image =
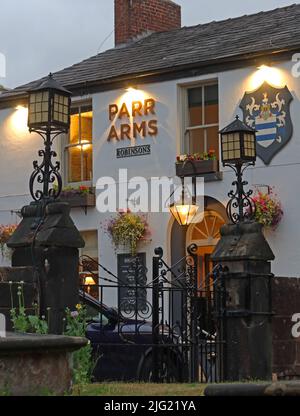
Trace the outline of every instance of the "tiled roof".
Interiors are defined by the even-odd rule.
[[[175,70],[193,65],[210,65],[222,61],[229,62],[239,57],[250,56],[258,52],[262,53],[293,49],[300,45],[300,4],[295,4],[290,6],[269,11],[216,22],[178,29],[166,32],[155,33],[123,47],[111,49],[55,73],[54,78],[69,89],[97,83],[108,83],[116,81],[125,76],[127,77],[158,72],[163,72],[169,69]],[[1,94],[0,101],[19,96],[25,93],[29,88],[38,84],[42,80],[38,80]]]

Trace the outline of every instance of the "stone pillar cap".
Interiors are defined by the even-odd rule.
[[[245,223],[232,224],[228,224],[222,227],[220,231],[221,235],[221,239],[217,245],[214,252],[211,257],[214,262],[227,261],[249,260],[266,261],[274,260],[275,257],[270,247],[263,234],[261,224],[253,222],[243,222]]]
[[[70,216],[70,206],[68,203],[54,202],[48,204],[45,209],[40,203],[34,203],[28,206],[22,207],[22,214],[23,218],[17,229],[6,245],[11,248],[26,247],[30,246],[34,239],[36,246],[50,246],[63,247],[80,248],[84,247],[85,243]],[[39,226],[37,231],[38,224]]]

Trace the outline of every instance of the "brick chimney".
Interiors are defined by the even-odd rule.
[[[181,28],[181,7],[172,1],[170,0],[115,0],[115,44],[116,46],[127,43],[138,36],[148,32],[158,32]]]

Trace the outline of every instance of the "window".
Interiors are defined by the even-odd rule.
[[[218,160],[219,158],[219,111],[218,88],[218,84],[208,84],[189,88],[186,90],[187,96],[187,107],[185,127],[185,153],[193,154],[194,153],[206,153],[212,150],[214,150]]]
[[[98,291],[98,286],[99,282],[98,275],[98,235],[97,231],[82,231],[81,235],[85,242],[85,247],[80,249],[79,253],[80,255],[80,269],[81,285],[84,285],[85,291],[96,298],[99,296]]]
[[[207,288],[208,290],[212,290],[212,286],[213,280],[210,274],[213,268],[213,264],[210,257],[221,237],[220,232],[221,227],[225,224],[225,222],[221,215],[215,211],[209,210],[210,211],[205,211],[203,220],[199,223],[192,225],[188,237],[187,245],[194,243],[198,246],[197,253],[199,257],[198,278],[198,287],[204,290],[203,288]]]
[[[92,145],[93,117],[92,106],[86,104],[72,107],[71,111],[71,118],[70,131],[65,149],[66,165],[67,166],[66,173],[66,181],[69,183],[73,183],[88,182],[92,181],[93,162]]]

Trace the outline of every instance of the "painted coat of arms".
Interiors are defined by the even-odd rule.
[[[251,127],[256,129],[257,151],[257,155],[262,159],[265,164],[269,164],[274,156],[286,145],[291,138],[293,133],[293,127],[290,114],[290,104],[293,99],[292,95],[287,87],[281,88],[276,88],[265,82],[256,90],[252,92],[246,92],[239,106],[243,111],[244,122]]]

